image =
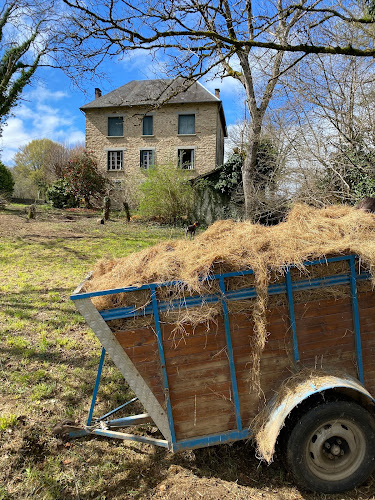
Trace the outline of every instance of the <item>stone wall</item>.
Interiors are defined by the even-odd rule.
[[[130,205],[135,205],[137,201],[136,196],[137,186],[144,177],[144,171],[140,167],[140,149],[154,150],[154,162],[160,165],[170,162],[177,165],[177,154],[178,148],[194,148],[195,160],[195,168],[191,172],[192,177],[211,171],[222,162],[223,136],[219,116],[217,103],[188,103],[186,104],[166,104],[162,108],[152,111],[144,107],[134,107],[91,109],[86,109],[86,149],[94,155],[98,161],[100,169],[112,180],[117,180],[117,193],[113,196],[121,202],[121,197],[127,200]],[[179,113],[188,114],[195,114],[195,135],[178,135],[178,117]],[[108,150],[123,150],[123,171],[107,171],[107,154]],[[123,116],[124,137],[107,137],[108,117]],[[142,118],[146,113],[153,115],[153,136],[142,136]]]

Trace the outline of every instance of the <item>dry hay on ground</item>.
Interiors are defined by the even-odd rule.
[[[259,373],[259,360],[266,341],[267,285],[283,279],[285,265],[291,264],[297,267],[294,272],[310,274],[303,265],[304,260],[322,258],[332,255],[353,253],[359,255],[363,266],[372,272],[375,261],[375,215],[347,206],[335,206],[319,209],[300,204],[292,209],[285,222],[273,227],[267,227],[248,222],[218,221],[194,239],[163,242],[153,247],[120,259],[99,262],[94,270],[92,278],[86,285],[86,292],[176,280],[182,281],[184,286],[164,288],[158,292],[160,298],[174,298],[179,296],[200,294],[204,295],[219,291],[217,282],[204,279],[212,275],[226,272],[253,269],[255,275],[251,279],[257,290],[257,299],[252,301],[251,312],[254,322],[253,384],[257,385]],[[196,309],[185,309],[164,314],[163,320],[175,323],[180,330],[185,322],[194,325],[209,319],[220,313],[220,303]],[[99,310],[136,304],[140,309],[150,302],[150,292],[145,291],[132,293],[102,296],[93,300]]]

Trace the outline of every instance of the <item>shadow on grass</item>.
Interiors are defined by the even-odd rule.
[[[158,491],[166,491],[166,498],[173,498],[173,492],[176,487],[179,491],[178,499],[193,499],[203,497],[194,494],[194,485],[202,492],[206,488],[207,498],[216,498],[215,496],[228,490],[224,498],[232,498],[228,488],[228,483],[249,488],[248,498],[252,499],[251,492],[255,494],[255,498],[296,499],[301,497],[307,500],[326,500],[328,496],[297,489],[279,457],[269,466],[256,459],[254,447],[244,442],[238,442],[231,445],[224,445],[173,454],[161,448],[155,448],[149,453],[141,453],[141,457],[132,460],[130,465],[126,464],[122,473],[127,475],[116,480],[110,480],[100,487],[93,485],[88,493],[88,497],[101,498],[103,494],[107,498],[122,498],[153,499],[156,493],[157,498],[163,498],[163,494],[157,495]],[[329,495],[330,500],[351,500],[369,498],[374,498],[375,490],[372,477],[366,485],[353,491],[336,495]],[[158,488],[166,479],[172,489],[172,493]],[[141,452],[124,442],[124,446],[137,454]],[[102,452],[99,441],[96,452],[99,457]],[[244,498],[246,497],[233,492],[233,498]],[[209,488],[214,488],[212,493]]]
[[[30,361],[36,361],[39,363],[46,361],[50,364],[58,366],[61,365],[68,365],[72,367],[84,367],[86,363],[98,359],[98,364],[100,359],[95,356],[88,356],[87,354],[77,355],[77,351],[74,351],[74,355],[67,357],[66,355],[67,351],[63,351],[65,352],[64,358],[59,351],[54,352],[50,349],[43,351],[37,350],[37,348],[28,348],[13,346],[8,347],[0,347],[0,352],[2,355],[3,359],[22,360],[26,358]]]
[[[43,249],[55,251],[58,256],[61,257],[66,254],[67,258],[71,256],[80,261],[89,261],[93,258],[86,251],[78,250],[71,248],[61,243],[66,239],[80,239],[84,240],[89,239],[101,239],[101,236],[84,236],[77,235],[73,236],[69,236],[68,238],[59,238],[47,236],[52,240],[50,241],[42,241],[47,238],[40,235],[41,241],[38,241],[38,245]],[[27,237],[30,238],[30,236]]]
[[[37,314],[41,312],[51,313],[48,322],[50,328],[56,328],[63,327],[66,322],[67,315],[71,320],[74,318],[82,318],[75,308],[69,297],[73,292],[73,288],[67,287],[54,287],[47,290],[36,289],[32,290],[28,289],[15,292],[6,292],[0,291],[0,311],[4,311],[9,319],[10,318],[39,321]],[[62,297],[49,297],[49,294],[62,294]],[[49,305],[44,304],[49,301]],[[64,316],[60,320],[59,316]],[[43,305],[40,304],[42,299]]]
[[[10,215],[14,215],[23,216],[23,218],[26,218],[26,205],[24,205],[20,207],[16,207],[14,206],[10,208],[9,207],[5,207],[1,208],[0,213],[1,214]]]
[[[67,350],[58,346],[49,347],[45,350],[41,350],[36,347],[26,347],[18,346],[0,347],[0,358],[2,362],[2,375],[9,379],[9,372],[24,374],[26,383],[30,377],[29,389],[32,390],[34,385],[31,379],[36,368],[20,368],[27,359],[28,366],[43,367],[47,362],[48,370],[42,380],[56,383],[55,396],[65,404],[81,405],[84,400],[88,405],[92,399],[100,356],[100,350],[94,348],[90,351]],[[106,412],[112,410],[135,396],[121,375],[115,370],[115,374],[111,371],[114,365],[107,357],[101,376],[98,397],[102,404],[101,410],[97,409],[95,413],[100,413],[103,409],[103,405],[107,408]],[[129,406],[129,411],[134,411],[134,404]],[[138,407],[137,411],[142,412],[142,408]]]
[[[17,307],[22,299],[23,295],[25,297],[31,296],[31,300],[37,300],[32,297],[35,296],[45,295],[51,293],[60,293],[65,294],[69,297],[72,292],[72,287],[49,287],[47,288],[36,288],[32,289],[28,288],[23,290],[17,291],[8,291],[4,292],[0,290],[0,294],[4,294],[7,299],[8,305],[13,305],[11,306]],[[26,305],[23,301],[21,305]],[[1,305],[5,304],[2,301]],[[60,306],[61,308],[61,301]],[[21,299],[18,298],[21,297]]]
[[[40,242],[39,240],[57,240],[58,243],[64,240],[90,239],[100,239],[103,237],[100,235],[76,234],[72,234],[61,236],[54,235],[36,234],[29,234],[22,236],[22,240],[33,239],[38,240],[38,242]],[[43,242],[40,243],[43,244]]]

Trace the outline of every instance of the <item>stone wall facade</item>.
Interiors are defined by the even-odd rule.
[[[145,169],[141,167],[140,156],[142,150],[153,151],[153,160],[155,164],[162,165],[167,163],[178,164],[179,149],[194,149],[194,168],[189,171],[192,177],[211,171],[218,165],[223,164],[224,146],[224,131],[220,118],[219,103],[164,104],[160,109],[152,111],[144,107],[91,108],[85,110],[86,118],[86,149],[94,155],[98,162],[100,170],[110,179],[114,181],[115,189],[111,196],[117,204],[125,200],[131,205],[135,205],[137,201],[137,185],[145,178]],[[182,114],[195,114],[195,134],[178,135],[178,117]],[[109,117],[123,117],[123,136],[108,136],[108,121]],[[110,151],[122,151],[122,169],[108,170],[108,156]],[[142,135],[142,120],[145,115],[153,115],[153,135]]]

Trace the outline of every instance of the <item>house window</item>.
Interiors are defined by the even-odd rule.
[[[189,170],[193,170],[195,168],[194,165],[194,149],[184,149],[180,148],[182,149],[178,149],[178,167]]]
[[[140,150],[140,167],[146,169],[148,169],[154,165],[154,150]]]
[[[107,154],[107,165],[108,171],[121,170],[123,169],[123,151],[108,151]]]
[[[143,130],[142,134],[146,136],[152,136],[153,134],[153,116],[145,116],[143,119]]]
[[[123,136],[123,117],[108,117],[108,136]]]
[[[195,114],[186,114],[182,115],[179,115],[178,120],[178,134],[184,135],[189,134],[195,134]]]

